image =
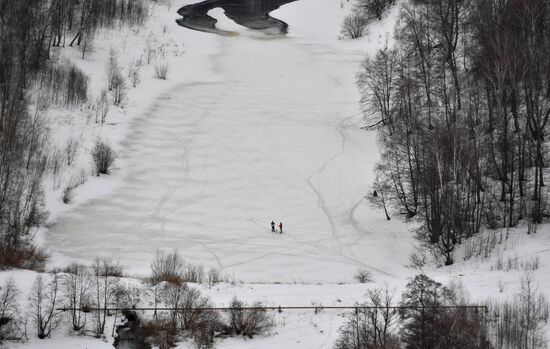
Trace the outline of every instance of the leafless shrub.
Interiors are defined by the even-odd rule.
[[[197,348],[213,348],[214,343],[215,333],[220,331],[222,324],[220,315],[218,311],[210,310],[193,310],[187,312],[182,311],[179,315],[184,315],[186,313],[187,317],[186,321],[187,325],[186,329],[190,334],[194,341]],[[188,298],[194,302],[183,302],[189,306],[185,308],[203,307],[213,307],[209,299],[205,297],[194,295],[190,293]]]
[[[48,166],[54,176],[58,175],[62,166],[64,162],[62,154],[62,151],[58,149],[55,149],[50,156],[48,160]],[[58,189],[54,187],[53,189]]]
[[[471,238],[465,241],[464,246],[464,259],[467,260],[473,257],[488,258],[491,254],[491,253],[499,243],[500,239],[499,236],[503,233],[495,230],[486,230]]]
[[[517,256],[513,257],[509,257],[505,260],[501,257],[499,255],[499,257],[493,266],[491,266],[491,270],[502,270],[507,272],[510,271],[514,270],[518,270],[520,266],[520,261],[518,257]]]
[[[147,65],[151,64],[151,63],[155,58],[157,54],[157,53],[154,34],[151,32],[148,36],[145,43],[145,53],[146,57]]]
[[[251,308],[253,309],[243,309],[247,305],[235,297],[230,303],[229,318],[229,322],[226,328],[226,333],[245,336],[251,338],[255,335],[263,334],[270,330],[274,325],[272,316],[263,309],[260,309],[262,303],[256,302]]]
[[[536,257],[525,260],[520,263],[521,269],[526,272],[538,270],[541,266],[540,258],[537,255]]]
[[[192,310],[198,308],[212,307],[209,298],[201,296],[201,292],[194,288],[188,287],[184,291],[180,300],[180,304],[179,308],[181,309],[178,313],[178,317],[179,327],[192,333],[199,324],[204,321],[204,314],[209,313],[205,311]]]
[[[62,200],[64,204],[67,204],[72,200],[73,196],[73,192],[72,194],[73,187],[71,186],[67,186],[63,191],[62,196]]]
[[[365,34],[366,28],[368,24],[368,20],[365,16],[363,12],[359,11],[355,11],[345,17],[342,25],[341,32],[342,37],[352,39],[360,38]]]
[[[113,104],[116,106],[120,106],[125,99],[127,94],[126,86],[125,81],[121,78],[117,77],[115,80],[113,87]]]
[[[188,288],[187,284],[183,283],[177,284],[173,283],[169,283],[164,285],[164,287],[161,292],[160,296],[164,303],[170,310],[170,319],[172,324],[174,328],[178,328],[178,324],[177,319],[179,309],[184,305],[182,305],[184,294],[187,292]]]
[[[65,153],[67,160],[67,165],[70,166],[76,157],[78,150],[80,146],[80,143],[78,139],[74,137],[70,137],[67,141],[67,143],[65,149]]]
[[[66,106],[76,106],[86,102],[89,79],[83,72],[68,60],[63,60],[48,67],[47,67],[40,73],[40,77],[38,83],[42,93],[48,93],[50,101],[56,104],[62,104]]]
[[[134,64],[134,65],[131,66],[129,70],[129,79],[131,83],[133,88],[136,88],[137,86],[141,81],[141,77],[140,68],[139,66]]]
[[[54,32],[54,46],[59,46],[61,38],[65,39],[59,32],[63,33],[69,29],[76,32],[69,45],[72,46],[75,42],[79,45],[83,45],[86,39],[97,31],[98,28],[112,28],[119,29],[122,25],[137,26],[141,25],[148,15],[149,3],[144,0],[114,0],[107,3],[100,3],[101,6],[83,6],[77,7],[75,15],[78,18],[92,18],[84,21],[79,21],[79,24],[62,19],[57,18],[53,23],[63,22],[70,22],[66,24],[57,25],[52,28]],[[67,11],[74,11],[67,8],[72,5],[67,4],[64,9],[62,4],[58,7],[65,11],[59,11],[63,17]]]
[[[499,279],[498,284],[499,293],[503,293],[504,291],[504,284],[501,279]]]
[[[118,261],[114,261],[108,258],[101,258],[101,263],[102,275],[110,277],[119,278],[120,278],[125,276],[124,271],[124,265],[123,265]]]
[[[210,311],[201,313],[201,321],[196,325],[192,331],[192,336],[195,343],[197,349],[209,349],[214,347],[214,343],[215,333],[219,326],[219,319],[218,312]]]
[[[100,174],[110,174],[113,168],[117,155],[109,144],[101,140],[97,140],[93,148],[91,153],[93,162],[95,166],[98,177]]]
[[[155,285],[161,282],[166,282],[170,284],[181,285],[184,281],[185,263],[182,257],[175,251],[169,253],[165,253],[161,251],[157,251],[155,258],[151,264],[151,272],[152,270],[151,282]]]
[[[120,106],[125,99],[127,94],[126,84],[124,79],[120,76],[116,76],[114,80],[113,87],[113,104],[116,106]]]
[[[409,256],[409,266],[412,268],[417,269],[421,269],[426,265],[428,256],[427,253],[427,249],[423,246],[416,245],[414,250]]]
[[[110,107],[107,95],[107,90],[102,90],[100,97],[96,100],[95,105],[95,121],[96,123],[101,122],[101,124],[104,124],[105,122],[110,109]]]
[[[40,272],[44,271],[46,265],[50,257],[45,249],[29,244],[15,249],[8,248],[0,246],[0,265],[2,266],[33,270]]]
[[[126,83],[123,75],[122,70],[118,62],[118,59],[115,51],[111,50],[110,56],[107,69],[108,83],[108,90],[112,91],[113,99],[113,104],[119,107],[126,97],[127,91]]]
[[[142,324],[140,329],[141,329],[146,337],[149,338],[150,344],[151,344],[159,349],[169,349],[175,347],[178,340],[178,334],[176,329],[170,320],[160,318],[162,319],[149,320],[145,320]]]
[[[75,184],[80,185],[85,184],[88,178],[88,174],[86,170],[87,169],[82,168],[80,171],[79,176],[75,178],[78,179],[72,183],[77,183]]]
[[[209,269],[207,277],[208,277],[208,285],[211,286],[223,282],[227,282],[227,278],[222,275],[218,269],[212,268],[213,269]]]
[[[360,283],[368,283],[373,282],[372,274],[369,272],[363,269],[359,269],[354,276],[354,279]]]
[[[213,306],[207,297],[203,297],[199,291],[193,288],[188,287],[187,284],[166,284],[162,294],[162,298],[167,306],[170,308],[170,326],[182,334],[193,338],[198,347],[203,348],[209,348],[213,343],[214,333],[221,327],[219,313],[211,310],[199,310],[199,308],[208,308]]]
[[[195,283],[199,283],[199,284],[203,283],[206,277],[205,269],[203,265],[186,264],[185,267],[183,275],[183,280],[186,282]]]
[[[158,79],[166,80],[168,72],[168,63],[166,62],[160,62],[162,63],[158,63],[155,67],[155,77]]]

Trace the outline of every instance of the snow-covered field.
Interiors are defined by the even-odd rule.
[[[382,212],[372,209],[364,197],[369,195],[378,151],[375,134],[363,131],[354,76],[362,59],[390,41],[399,8],[395,7],[383,21],[371,24],[367,37],[357,41],[338,40],[340,23],[350,7],[335,0],[299,0],[271,13],[289,24],[289,33],[286,37],[273,36],[239,27],[226,18],[219,8],[209,13],[219,20],[217,27],[239,33],[233,36],[221,36],[182,29],[175,24],[177,8],[194,1],[182,0],[156,7],[148,27],[124,37],[111,37],[79,65],[92,74],[92,88],[104,86],[104,67],[109,43],[120,48],[121,61],[127,63],[150,31],[172,46],[174,52],[169,59],[170,69],[167,82],[153,79],[150,69],[144,73],[142,84],[130,91],[127,107],[107,125],[92,132],[111,139],[119,151],[118,169],[111,177],[92,178],[76,189],[72,204],[63,205],[58,191],[51,194],[48,203],[54,214],[48,228],[41,232],[40,239],[53,255],[53,265],[63,266],[70,261],[90,262],[98,255],[120,260],[131,275],[146,276],[155,251],[177,249],[188,262],[213,267],[237,281],[236,285],[223,284],[202,290],[218,304],[227,304],[234,294],[247,301],[259,301],[271,305],[349,305],[361,300],[368,287],[380,287],[385,283],[402,290],[408,279],[420,271],[407,267],[414,242],[411,227],[395,218],[388,222]],[[462,261],[463,251],[457,251],[457,263],[449,268],[426,267],[425,272],[439,281],[461,280],[475,301],[515,294],[521,271],[493,270],[497,260],[540,258],[541,268],[534,273],[541,289],[550,296],[550,282],[545,269],[550,260],[550,239],[546,226],[537,235],[527,236],[521,227],[512,232],[512,238],[489,259]],[[231,339],[219,343],[218,348],[331,348],[343,319],[338,312],[326,311],[316,314],[301,311],[276,314],[276,334],[255,340]],[[110,348],[112,343],[57,333],[52,340],[24,343],[24,348]],[[25,292],[31,287],[33,272],[2,272],[0,278],[14,275]],[[370,272],[375,282],[367,285],[355,283],[353,276],[360,268]],[[270,221],[284,223],[284,234],[270,233]],[[87,167],[86,152],[80,160]]]

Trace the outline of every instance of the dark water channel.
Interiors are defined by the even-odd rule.
[[[113,344],[116,349],[150,349],[152,346],[147,342],[147,338],[150,334],[140,326],[140,319],[135,311],[129,309],[122,312],[125,319],[124,324],[116,326],[116,331],[117,335]]]
[[[184,27],[195,30],[229,35],[232,33],[215,28],[217,20],[208,16],[208,12],[215,8],[221,8],[225,11],[225,15],[241,26],[256,30],[261,30],[271,34],[285,34],[288,28],[288,24],[269,15],[273,11],[286,4],[298,0],[208,0],[185,6],[179,9],[177,13],[183,17],[177,20],[178,24]]]

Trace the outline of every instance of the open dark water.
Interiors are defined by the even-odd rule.
[[[271,34],[285,34],[288,28],[288,24],[278,19],[271,17],[269,13],[288,3],[293,2],[298,0],[208,0],[185,6],[179,9],[177,13],[183,17],[177,20],[178,24],[184,27],[195,30],[210,32],[221,34],[231,34],[217,29],[216,24],[217,20],[207,15],[207,13],[214,8],[222,8],[225,12],[226,16],[238,24],[252,29],[264,31]]]

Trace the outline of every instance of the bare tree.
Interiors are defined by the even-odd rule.
[[[73,329],[75,331],[79,331],[85,327],[86,323],[86,314],[81,311],[84,309],[91,306],[91,278],[87,267],[80,264],[72,264],[66,268],[63,278],[62,286],[64,299],[67,307],[71,309],[70,312]]]
[[[106,258],[101,259],[97,256],[91,268],[93,281],[93,297],[96,309],[94,323],[94,332],[97,337],[99,337],[104,334],[105,329],[106,319],[109,314],[108,309],[113,301],[114,291],[118,283],[118,277],[113,276],[113,270],[119,268]],[[118,275],[117,271],[114,275]]]
[[[161,296],[165,304],[171,309],[170,316],[173,328],[177,328],[177,317],[179,309],[182,305],[182,300],[188,288],[187,284],[166,284],[162,292]]]
[[[35,324],[38,338],[43,339],[49,337],[54,330],[58,327],[61,321],[60,315],[62,311],[58,310],[59,302],[58,298],[59,288],[58,275],[54,274],[50,279],[47,275],[45,281],[43,275],[39,274],[36,278],[32,288],[29,300],[31,312],[30,315]]]
[[[397,49],[391,49],[387,47],[377,52],[374,59],[368,58],[363,61],[360,71],[357,76],[357,84],[362,93],[361,105],[363,106],[365,115],[369,115],[370,120],[374,115],[378,120],[369,123],[368,127],[372,128],[379,125],[387,126],[391,133],[393,129],[393,125],[395,115],[397,111],[396,98],[393,96],[398,93],[397,86],[395,83],[397,71]]]
[[[335,345],[335,349],[372,348],[385,348],[387,349],[398,348],[399,340],[397,336],[397,330],[399,317],[396,309],[392,308],[392,303],[395,291],[390,290],[387,285],[384,289],[377,289],[369,290],[367,294],[367,302],[364,304],[360,304],[354,312],[347,314],[345,323],[340,330],[340,335]]]
[[[382,181],[377,178],[373,184],[373,190],[372,194],[368,195],[368,200],[374,207],[383,209],[387,220],[391,220],[391,218],[388,211],[389,199],[387,196],[392,192],[390,185],[387,181]]]
[[[21,338],[18,321],[19,323],[20,317],[18,299],[20,292],[17,287],[15,280],[12,278],[7,278],[0,287],[0,344],[5,340],[17,340]]]

